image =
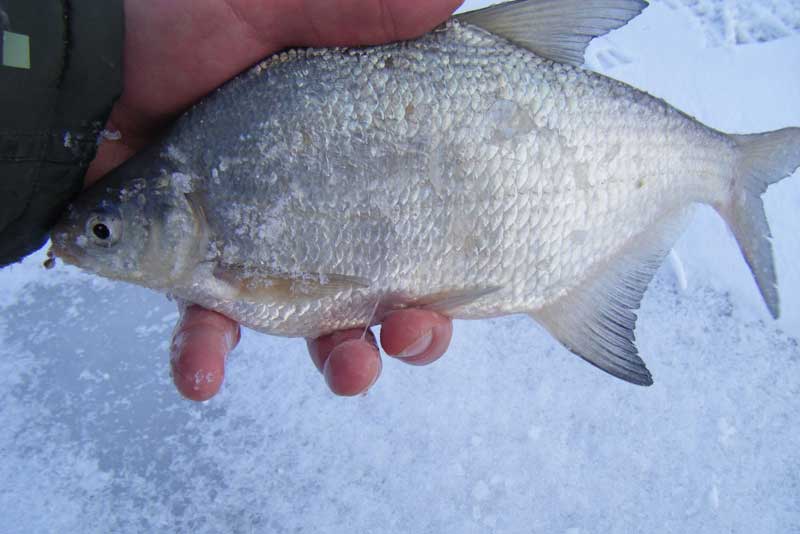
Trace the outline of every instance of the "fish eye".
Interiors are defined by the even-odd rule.
[[[92,231],[95,236],[96,237],[101,240],[106,240],[110,237],[111,233],[108,227],[104,224],[98,222],[93,226]]]
[[[94,244],[101,247],[110,247],[117,243],[121,235],[121,222],[118,217],[113,214],[107,213],[95,213],[87,220],[86,227],[86,232]]]

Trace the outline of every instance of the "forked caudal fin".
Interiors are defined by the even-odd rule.
[[[751,270],[763,298],[772,316],[777,319],[780,313],[779,299],[771,243],[771,236],[761,196],[769,186],[792,174],[800,165],[800,128],[786,128],[778,131],[749,135],[731,135],[737,146],[738,154],[728,202],[715,207],[730,227]]]

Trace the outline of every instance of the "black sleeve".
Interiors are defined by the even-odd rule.
[[[0,147],[0,267],[17,261],[45,244],[48,231],[68,202],[81,188],[86,169],[96,153],[97,139],[122,88],[122,50],[124,34],[122,0],[0,0]]]

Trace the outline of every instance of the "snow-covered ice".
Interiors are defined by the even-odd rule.
[[[307,358],[304,342],[247,333],[229,361],[226,384],[219,398],[198,406],[179,399],[169,378],[167,344],[175,314],[174,305],[156,293],[95,278],[61,266],[45,272],[42,253],[0,273],[0,532],[32,534],[50,532],[169,532],[572,533],[691,532],[800,533],[800,268],[800,172],[769,190],[764,200],[773,231],[783,317],[772,322],[731,236],[711,209],[702,209],[676,248],[683,268],[679,277],[667,261],[646,295],[636,338],[657,383],[641,389],[612,378],[571,355],[525,316],[457,324],[452,350],[439,363],[422,370],[386,360],[382,378],[368,396],[352,399],[333,398]],[[800,39],[795,2],[738,2],[658,1],[627,27],[591,45],[588,64],[661,97],[715,128],[747,133],[800,125]],[[774,37],[729,38],[772,19]],[[768,13],[788,14],[779,25]]]

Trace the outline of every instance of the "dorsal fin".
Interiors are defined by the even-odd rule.
[[[583,64],[585,50],[591,40],[623,26],[642,11],[648,4],[642,0],[516,0],[479,10],[455,16],[460,21],[478,26],[550,60],[579,66]]]
[[[636,239],[585,282],[573,289],[556,302],[531,314],[542,325],[571,351],[597,367],[619,378],[638,385],[652,385],[652,378],[636,349],[634,330],[637,317],[635,312],[639,307],[646,288],[682,229],[686,218],[682,213]]]

